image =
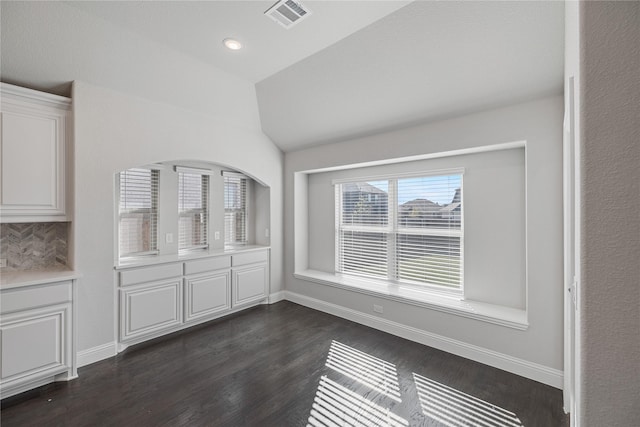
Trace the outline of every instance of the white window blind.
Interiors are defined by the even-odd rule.
[[[462,220],[462,173],[452,173],[448,175],[405,177],[339,183],[336,187],[336,215],[337,249],[336,270],[341,273],[379,278],[396,282],[420,285],[432,285],[450,288],[460,288],[462,284],[463,227]]]
[[[225,232],[225,245],[243,245],[247,243],[248,237],[247,225],[248,217],[247,207],[248,187],[248,178],[241,174],[223,171],[224,184]]]
[[[178,226],[179,230],[179,251],[186,251],[200,249],[206,249],[208,245],[209,197],[209,177],[208,173],[201,173],[196,170],[185,168],[175,168],[178,172],[178,206],[179,222]]]
[[[159,179],[159,171],[140,168],[135,168],[118,173],[119,214],[118,232],[119,236],[119,258],[157,254],[158,195]]]
[[[388,181],[361,182],[345,183],[339,186],[340,197],[336,213],[339,232],[338,271],[344,273],[349,273],[384,278],[388,277],[388,246],[389,220],[389,185]]]

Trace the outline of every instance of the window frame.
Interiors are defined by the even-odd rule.
[[[335,275],[382,283],[396,287],[402,286],[420,290],[427,290],[441,292],[447,294],[464,295],[464,168],[369,176],[332,180],[335,190]],[[430,228],[425,229],[405,227],[400,227],[398,216],[398,181],[402,179],[445,176],[460,175],[460,194],[461,206],[459,230]],[[398,236],[407,234],[423,236],[451,236],[458,237],[460,242],[459,256],[460,276],[460,284],[456,287],[403,279],[399,279],[398,264],[399,255],[397,249]],[[385,226],[357,225],[343,225],[343,185],[351,183],[363,183],[372,181],[388,181],[387,221]],[[374,233],[380,233],[386,236],[387,260],[387,276],[383,277],[342,271],[341,248],[342,231]]]
[[[223,181],[223,195],[224,199],[223,203],[224,215],[224,246],[230,248],[240,247],[248,245],[249,239],[249,233],[250,229],[249,224],[249,206],[251,182],[249,177],[239,172],[227,171],[222,171]],[[227,232],[227,213],[236,214],[240,213],[243,217],[244,233],[244,240],[240,240],[228,241],[229,236]],[[242,207],[240,208],[227,208],[227,180],[230,178],[240,179],[240,186],[245,188],[240,190],[244,196],[241,203]]]
[[[176,177],[177,181],[177,200],[178,204],[177,208],[178,246],[178,254],[182,255],[190,252],[207,250],[210,246],[210,239],[211,209],[210,204],[211,198],[210,191],[212,170],[203,169],[179,166],[175,166]],[[203,207],[185,210],[181,210],[182,200],[181,194],[183,190],[180,184],[182,174],[195,175],[200,176],[201,196],[200,202]],[[204,243],[200,244],[194,244],[184,247],[180,246],[183,241],[180,224],[182,218],[191,218],[195,214],[200,214],[204,219],[204,231],[202,234],[204,238]]]
[[[160,193],[160,172],[158,168],[142,166],[123,170],[116,174],[117,194],[117,249],[118,259],[128,259],[151,256],[157,256],[159,253],[159,239]],[[148,208],[140,208],[128,210],[123,213],[122,208],[123,195],[122,192],[122,174],[133,171],[144,171],[150,171],[150,192],[151,206]],[[150,239],[149,245],[150,249],[146,251],[130,252],[123,254],[121,245],[122,237],[122,219],[137,214],[149,214],[151,218],[149,235]]]

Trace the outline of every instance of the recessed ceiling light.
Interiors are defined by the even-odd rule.
[[[229,49],[234,50],[238,50],[242,48],[242,44],[240,41],[230,38],[226,38],[223,40],[223,44]]]

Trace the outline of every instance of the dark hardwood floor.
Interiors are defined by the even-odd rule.
[[[501,426],[552,427],[569,425],[568,417],[562,412],[562,391],[545,385],[351,322],[288,302],[281,302],[270,306],[261,306],[178,333],[130,348],[116,357],[79,369],[79,379],[65,383],[55,383],[2,401],[1,427],[22,426],[324,426]]]

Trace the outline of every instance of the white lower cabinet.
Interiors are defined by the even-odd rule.
[[[269,285],[268,249],[262,249],[228,254],[222,254],[182,261],[146,266],[119,268],[118,274],[120,326],[119,337],[119,349],[181,329],[219,317],[242,308],[257,304],[266,299]]]
[[[264,299],[267,295],[268,267],[266,263],[233,269],[233,307],[251,303]]]
[[[69,308],[66,305],[52,309],[26,311],[13,316],[4,316],[1,329],[2,337],[2,382],[9,382],[37,374],[54,375],[65,371],[70,367],[69,356],[65,350],[66,335],[65,326],[67,322]]]
[[[74,353],[72,302],[73,294],[73,286],[71,281],[2,291],[2,313],[0,317],[0,346],[1,372],[0,385],[2,398],[60,379],[68,380],[77,377]]]
[[[269,273],[269,251],[254,251],[232,255],[233,295],[233,307],[249,304],[265,299],[268,295]]]
[[[231,301],[230,270],[224,271],[203,276],[185,278],[184,292],[185,300],[185,322],[203,318],[211,315],[227,311],[231,308]]]
[[[172,281],[147,284],[126,288],[120,290],[121,324],[121,339],[125,340],[167,329],[182,324],[182,303],[181,280],[172,280]]]

